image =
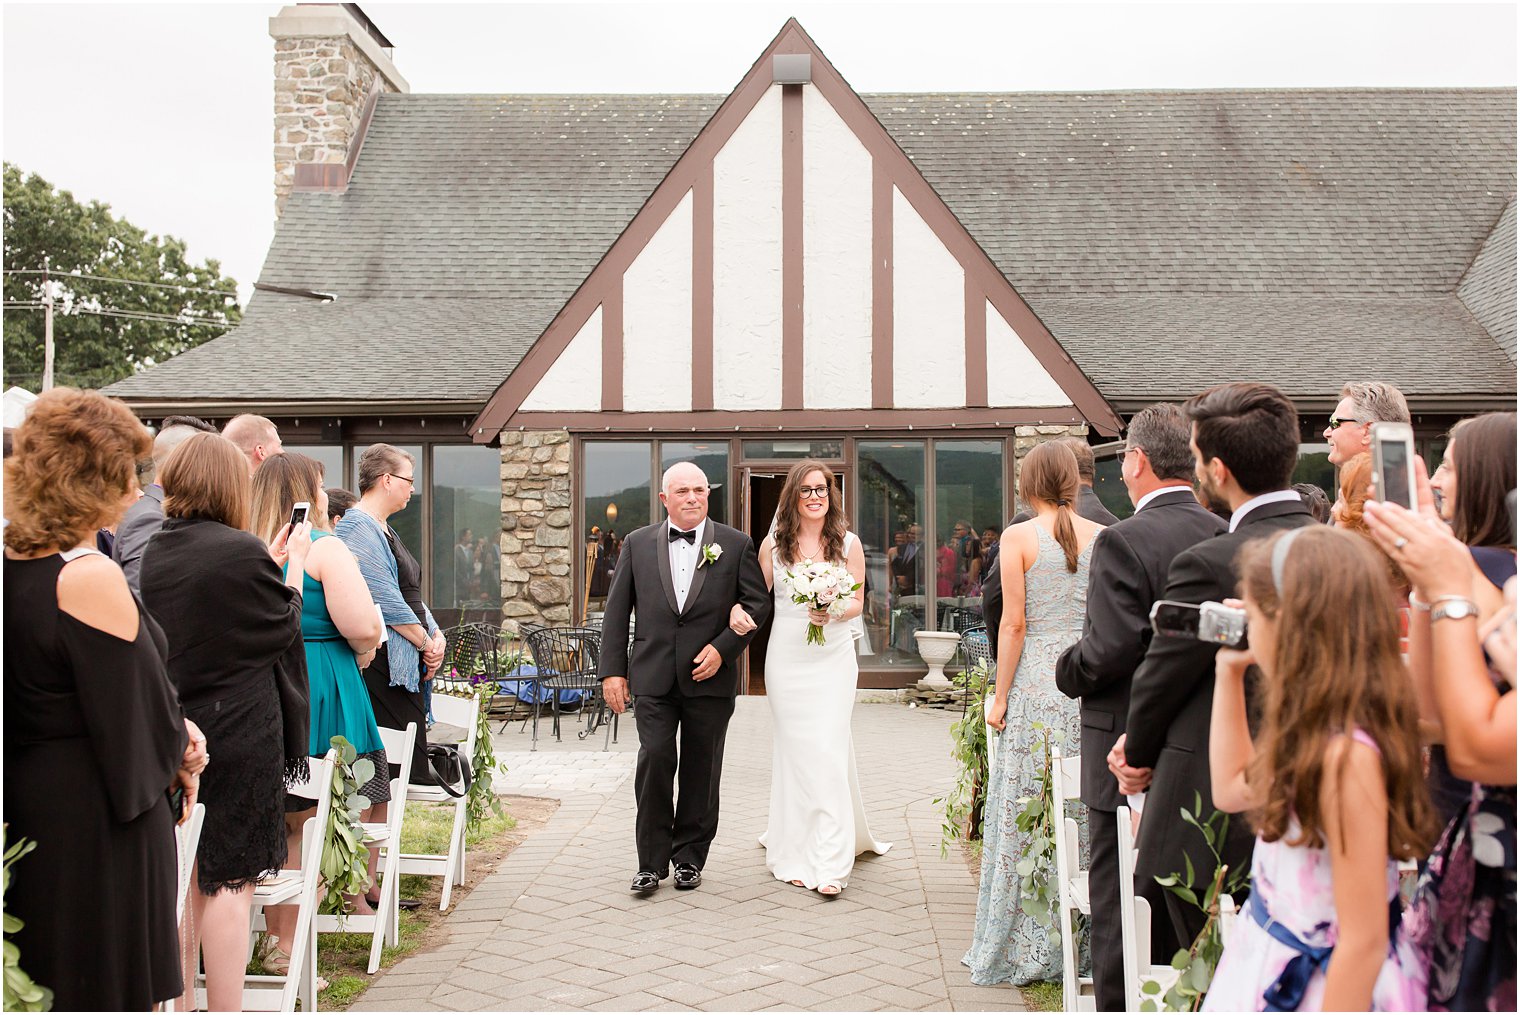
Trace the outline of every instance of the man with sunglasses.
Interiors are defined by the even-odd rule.
[[[1409,423],[1411,419],[1405,398],[1397,388],[1384,382],[1349,382],[1341,389],[1341,396],[1323,434],[1330,446],[1329,462],[1338,468],[1357,454],[1370,450],[1371,424],[1377,422],[1392,422]]]

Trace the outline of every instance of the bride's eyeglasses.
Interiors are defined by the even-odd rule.
[[[799,488],[799,494],[802,499],[827,499],[829,490],[828,485],[822,485],[818,486],[805,486]]]

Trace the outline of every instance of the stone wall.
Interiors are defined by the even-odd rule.
[[[290,192],[297,163],[344,163],[358,130],[369,95],[378,78],[381,91],[407,91],[406,84],[377,43],[339,6],[287,7],[269,23],[275,43],[274,93],[274,146],[276,213],[280,213]]]
[[[501,434],[502,528],[501,538],[503,623],[514,630],[522,622],[565,625],[571,622],[573,594],[572,557],[571,441],[567,430],[519,431],[504,430]]]
[[[1051,424],[1039,425],[1020,425],[1015,427],[1015,493],[1018,488],[1018,471],[1021,467],[1022,459],[1036,446],[1041,443],[1067,436],[1086,438],[1089,431],[1086,423],[1070,425]]]

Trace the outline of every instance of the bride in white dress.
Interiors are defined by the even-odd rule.
[[[858,675],[856,644],[863,601],[863,587],[842,617],[835,619],[793,603],[786,576],[788,567],[828,560],[844,563],[858,582],[864,582],[865,562],[859,540],[848,531],[833,472],[819,461],[803,461],[791,468],[782,491],[775,527],[758,549],[761,565],[774,596],[775,612],[766,655],[765,684],[773,721],[773,774],[768,827],[759,842],[766,848],[766,865],[777,879],[830,896],[838,895],[847,884],[856,856],[867,851],[884,854],[892,845],[875,841],[869,829],[858,782],[851,732],[851,720]],[[733,628],[743,634],[755,626],[740,606],[733,607]],[[825,644],[807,644],[806,629],[810,621],[824,627]]]

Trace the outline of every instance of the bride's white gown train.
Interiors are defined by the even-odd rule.
[[[807,610],[792,603],[783,564],[773,556],[774,615],[765,664],[766,695],[773,715],[773,774],[768,825],[759,842],[766,848],[766,865],[779,881],[800,881],[811,890],[828,883],[845,888],[857,855],[867,851],[884,854],[892,845],[876,841],[870,832],[859,787],[851,733],[851,719],[859,670],[852,625],[837,621],[825,626],[825,645],[806,644]],[[846,535],[845,552],[855,536]]]

